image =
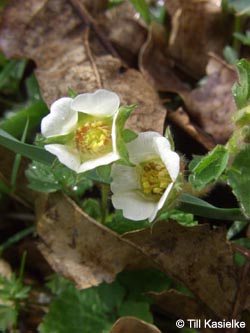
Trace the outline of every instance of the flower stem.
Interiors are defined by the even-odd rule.
[[[106,220],[108,212],[108,203],[109,189],[109,185],[105,184],[101,184],[101,223],[104,224],[106,223]]]

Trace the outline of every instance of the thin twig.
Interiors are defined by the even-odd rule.
[[[102,32],[100,30],[92,16],[90,14],[85,7],[83,3],[79,0],[70,0],[70,1],[72,5],[75,9],[80,17],[84,22],[86,25],[93,29],[93,30],[96,34],[98,38],[107,51],[113,56],[119,58],[119,57],[116,51],[113,47],[112,45]]]
[[[88,57],[95,75],[97,83],[97,87],[100,88],[104,87],[103,86],[102,84],[100,75],[94,59],[93,56],[92,52],[90,48],[89,41],[89,27],[86,27],[84,33],[84,44],[86,51]]]

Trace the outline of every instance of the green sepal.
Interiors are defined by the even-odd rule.
[[[250,184],[250,167],[249,169],[250,162],[250,147],[248,144],[244,149],[237,154],[227,174],[228,176],[228,183],[232,188],[234,194],[239,202],[243,212],[246,217],[250,219],[250,190],[249,192]]]
[[[69,97],[74,98],[78,95],[77,93],[73,88],[69,87],[68,88],[68,93]]]
[[[171,150],[175,151],[175,146],[174,142],[170,129],[170,127],[168,126],[165,131],[164,135],[167,140],[168,140],[170,144]]]
[[[131,165],[130,160],[129,162],[129,157],[126,145],[126,137],[124,140],[124,135],[128,134],[129,133],[125,131],[125,133],[124,132],[124,128],[125,124],[131,113],[136,107],[136,105],[131,105],[129,106],[123,106],[119,108],[119,111],[116,122],[117,136],[117,148],[120,156],[123,163]]]
[[[138,134],[133,131],[128,129],[124,129],[122,132],[122,136],[125,143],[128,143],[136,139],[138,135]]]
[[[68,134],[56,136],[50,137],[47,138],[41,135],[38,138],[37,136],[37,141],[36,141],[38,145],[56,144],[60,144],[64,145],[70,142],[74,139],[74,134],[73,132]]]
[[[211,183],[219,179],[226,167],[228,162],[229,156],[228,150],[223,146],[217,145],[210,153],[200,160],[196,159],[195,163],[190,162],[191,173],[189,177],[189,181],[195,189],[200,190],[204,188]]]

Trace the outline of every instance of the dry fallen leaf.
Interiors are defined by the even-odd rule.
[[[103,281],[110,282],[114,279],[116,275],[126,267],[135,267],[147,265],[147,260],[138,250],[134,248],[124,239],[109,229],[94,220],[84,213],[75,203],[65,196],[59,193],[47,195],[43,195],[38,199],[37,208],[37,231],[42,240],[39,247],[45,257],[55,271],[74,281],[79,288],[85,288],[97,285]]]
[[[128,65],[132,67],[137,67],[138,56],[139,52],[147,37],[147,28],[142,20],[137,18],[135,9],[129,1],[125,1],[125,2],[106,11],[101,19],[100,26],[101,28],[112,43],[120,56],[124,62]]]
[[[147,229],[139,231],[127,233],[123,237],[135,244],[147,257],[152,259],[164,272],[175,278],[187,286],[194,295],[214,313],[221,318],[230,318],[237,290],[238,275],[234,263],[232,250],[226,242],[226,236],[224,231],[220,229],[214,230],[210,230],[209,225],[202,225],[190,228],[182,226],[173,221],[160,221],[155,224],[152,229]]]
[[[197,141],[199,143],[205,148],[208,150],[212,150],[215,146],[215,141],[200,128],[195,124],[192,122],[188,114],[181,108],[180,108],[175,111],[172,111],[168,113],[168,118],[166,118],[179,127],[191,137]]]
[[[184,320],[195,318],[198,318],[202,320],[207,319],[212,319],[216,320],[216,317],[212,311],[203,304],[196,299],[190,296],[185,295],[175,290],[170,290],[165,292],[159,293],[151,292],[147,293],[154,301],[157,306],[162,311],[168,315],[171,315],[177,318],[180,318]],[[208,330],[203,329],[202,332],[213,332],[213,330],[206,329]]]
[[[221,55],[224,47],[231,36],[231,21],[223,12],[219,4],[213,0],[202,1],[192,0],[188,1],[184,0],[166,0],[165,5],[171,16],[172,26],[169,43],[169,48],[171,56],[176,60],[176,65],[193,77],[198,78],[205,74],[205,70],[208,60],[208,53],[211,52]]]
[[[159,329],[155,326],[133,317],[123,317],[119,319],[118,319],[111,329],[110,333],[161,333]]]
[[[100,37],[98,33],[90,39],[79,16],[82,2],[78,13],[67,0],[43,0],[37,1],[31,0],[19,1],[15,2],[6,9],[0,31],[0,46],[8,57],[18,56],[33,59],[37,66],[36,72],[44,99],[49,104],[60,97],[67,96],[69,87],[80,93],[91,91],[103,87],[117,92],[120,96],[123,103],[139,105],[128,122],[129,127],[134,130],[155,130],[162,133],[166,113],[160,102],[156,92],[139,71],[124,68],[123,63],[119,59],[106,54],[110,48],[104,46],[110,46],[109,41]],[[102,53],[96,55],[92,53],[91,46],[93,39],[102,45]]]
[[[201,84],[201,86],[195,89],[190,93],[186,93],[182,94],[184,101],[189,113],[206,133],[212,136],[216,143],[224,144],[228,139],[232,132],[234,127],[231,118],[236,109],[232,94],[232,85],[237,79],[237,75],[235,69],[216,56],[211,56],[210,60],[207,67],[207,77],[205,83]]]
[[[189,90],[187,86],[182,82],[175,72],[174,63],[169,54],[165,30],[161,25],[154,22],[152,22],[148,33],[148,37],[140,52],[139,59],[139,66],[141,71],[148,80],[150,80],[157,90],[160,91],[176,92],[176,93],[180,94]]]

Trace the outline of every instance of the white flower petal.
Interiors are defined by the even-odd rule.
[[[148,132],[143,132],[138,135],[136,139],[131,142],[127,144],[127,147],[129,154],[130,161],[135,164],[143,162],[158,155],[158,151],[157,151],[154,143],[154,139],[162,136],[159,133],[150,131]]]
[[[113,180],[111,184],[111,190],[114,194],[119,193],[131,191],[135,190],[140,188],[138,181],[138,176],[135,167],[132,167],[124,165],[114,164],[112,167],[111,172],[111,176]]]
[[[119,159],[121,157],[116,153],[112,152],[110,153],[104,155],[104,156],[91,160],[89,160],[81,164],[77,172],[80,173],[85,172],[89,170],[93,169],[99,166],[106,165],[107,165]]]
[[[178,176],[180,169],[180,159],[179,155],[170,149],[170,147],[169,143],[167,139],[163,137],[153,139],[155,140],[156,149],[158,150],[158,154],[159,154],[167,169],[172,180],[173,181],[175,181]]]
[[[135,192],[128,192],[124,193],[124,192],[112,196],[112,202],[115,208],[118,209],[122,209],[124,217],[135,221],[143,220],[149,218],[153,213],[156,207],[156,203],[154,202],[147,201],[137,193]]]
[[[45,145],[45,149],[51,153],[57,156],[57,157],[61,163],[65,165],[69,168],[77,172],[79,172],[80,162],[79,154],[74,150],[71,148],[64,145],[58,144],[51,144],[49,145]]]
[[[172,188],[174,183],[171,183],[167,188],[157,204],[153,212],[149,218],[149,222],[152,222],[155,218],[159,210],[162,209]]]
[[[77,122],[78,118],[77,112],[73,111],[71,108],[72,98],[63,97],[56,101],[51,105],[51,112],[47,116],[42,119],[41,126],[41,132],[45,137],[49,137],[67,134],[74,128]]]
[[[92,115],[108,117],[113,115],[119,108],[120,102],[119,96],[115,93],[104,89],[100,89],[92,93],[88,93],[79,95],[73,100],[72,107],[75,111],[77,111]]]

